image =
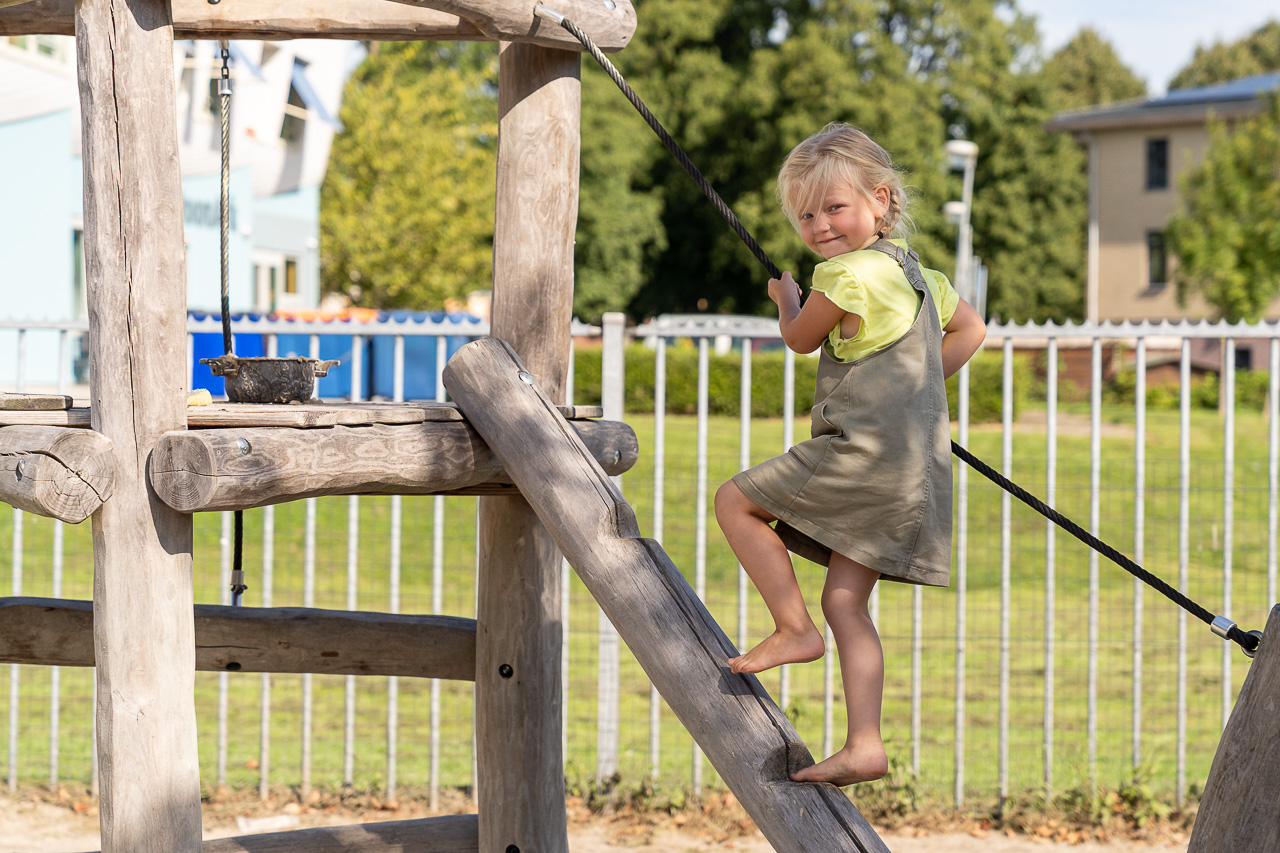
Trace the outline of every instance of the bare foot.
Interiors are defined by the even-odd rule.
[[[757,673],[782,664],[808,662],[821,658],[825,651],[825,644],[821,633],[813,626],[801,634],[784,633],[777,630],[747,653],[727,660],[732,672],[739,673]]]
[[[886,754],[882,744],[859,751],[847,747],[821,762],[791,774],[791,780],[798,782],[827,782],[840,787],[881,778],[887,774],[888,766]]]

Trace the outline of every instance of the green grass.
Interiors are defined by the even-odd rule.
[[[1221,600],[1224,532],[1221,422],[1214,413],[1195,412],[1192,421],[1189,593],[1214,613],[1226,611],[1245,628],[1262,627],[1269,607],[1266,574],[1266,425],[1257,414],[1237,413],[1234,500],[1234,600],[1228,609]],[[970,473],[964,778],[971,799],[988,802],[997,790],[1000,638],[1001,496],[995,486]],[[1015,501],[1010,511],[1011,632],[1009,706],[1011,792],[1040,789],[1044,779],[1045,521]],[[1054,788],[1061,791],[1089,781],[1086,709],[1089,557],[1086,548],[1061,531],[1056,542]],[[1111,786],[1131,776],[1133,581],[1127,573],[1100,558],[1097,751],[1098,780]],[[956,591],[924,591],[920,792],[942,804],[950,800],[954,770]],[[1150,590],[1145,594],[1142,756],[1156,791],[1172,795],[1175,782],[1177,608]],[[1178,568],[1178,413],[1148,413],[1145,566],[1176,585]],[[570,663],[567,775],[573,785],[594,779],[597,607],[574,576],[568,630]],[[910,762],[912,589],[884,583],[878,603],[886,660],[884,735],[894,760]],[[1221,727],[1222,643],[1194,618],[1188,621],[1188,782],[1203,784]],[[738,569],[710,513],[710,494],[738,468],[738,422],[717,416],[709,422],[706,605],[731,637],[737,638]],[[692,584],[695,572],[696,418],[667,417],[664,546]],[[229,678],[226,782],[235,788],[257,785],[262,676],[234,673]],[[1101,537],[1127,553],[1134,549],[1133,441],[1130,433],[1102,439]],[[49,668],[20,666],[18,771],[23,782],[42,783],[49,777]],[[445,499],[444,613],[474,616],[474,498]],[[390,498],[359,499],[359,609],[388,610]],[[346,608],[348,500],[333,497],[318,501],[315,607]],[[385,785],[387,679],[357,679],[354,784],[375,790]],[[433,498],[404,497],[401,610],[430,611]],[[314,677],[313,785],[337,786],[343,782],[344,677]],[[89,775],[91,673],[61,670],[61,778],[83,784]],[[302,676],[271,677],[271,780],[283,786],[299,782]],[[624,651],[621,675],[621,776],[636,781],[649,773],[649,686],[634,659]],[[451,787],[471,784],[472,685],[443,683],[440,780]],[[399,782],[425,784],[429,757],[429,682],[399,680]],[[302,605],[303,503],[275,508],[273,605]],[[1089,516],[1089,438],[1060,428],[1056,506],[1087,527]],[[823,663],[792,667],[789,712],[814,753],[822,749]],[[22,516],[23,595],[51,596],[52,520]],[[622,486],[648,536],[653,532],[653,417],[632,415],[642,457]],[[220,515],[197,516],[194,558],[197,602],[220,602]],[[658,778],[662,786],[689,786],[693,742],[663,704]],[[196,675],[202,777],[209,789],[216,783],[218,674]],[[65,528],[63,597],[91,598],[92,562],[88,525]],[[1044,431],[1019,428],[1013,439],[1012,477],[1038,495],[1046,492]],[[246,512],[247,606],[261,603],[263,511]],[[782,449],[781,420],[753,423],[751,460],[761,461]],[[0,514],[0,584],[11,585],[13,544],[12,513]],[[968,444],[978,456],[1000,467],[1000,432],[975,428]],[[748,592],[748,644],[762,639],[771,624],[754,590]],[[816,614],[820,568],[801,562],[798,575]],[[837,679],[834,713],[835,744],[840,744],[845,720]],[[1231,653],[1233,692],[1247,673],[1247,660]],[[1107,422],[1123,426],[1131,411],[1116,409]],[[8,691],[0,691],[0,719],[9,720]],[[779,674],[773,671],[762,680],[777,697]],[[719,784],[712,767],[704,764],[704,785]],[[0,747],[7,768],[7,736]],[[798,438],[808,426],[797,417]]]

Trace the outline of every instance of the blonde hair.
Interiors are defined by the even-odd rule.
[[[907,201],[905,189],[888,153],[865,133],[843,122],[831,122],[820,131],[797,145],[786,158],[778,175],[778,193],[782,208],[789,221],[798,230],[800,212],[817,204],[832,185],[845,184],[871,202],[874,188],[883,185],[889,190],[890,198],[887,212],[879,220],[877,233],[882,237],[904,232],[911,222],[905,211]]]

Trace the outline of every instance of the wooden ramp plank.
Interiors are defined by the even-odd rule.
[[[309,608],[262,608],[195,605],[195,670],[205,671],[262,672],[409,676],[473,681],[475,677],[476,621],[459,617],[322,610]],[[94,666],[92,602],[26,597],[0,598],[0,662],[60,666]]]
[[[657,542],[640,538],[633,510],[540,388],[521,378],[524,368],[508,344],[490,337],[462,347],[444,370],[444,383],[472,425],[485,438],[658,689],[779,853],[854,853],[887,853],[887,847],[844,794],[832,785],[791,783],[787,774],[814,761],[789,722],[754,676],[731,674],[725,661],[737,651]]]
[[[1264,634],[1216,752],[1197,814],[1187,853],[1274,853],[1280,849],[1280,604],[1271,610]]]

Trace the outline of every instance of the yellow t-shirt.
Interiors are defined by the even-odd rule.
[[[860,331],[851,339],[842,338],[839,324],[829,333],[827,346],[834,357],[844,362],[850,362],[886,348],[909,330],[922,303],[898,263],[890,256],[876,250],[864,249],[839,255],[818,265],[813,275],[812,288],[823,293],[838,307],[861,318]],[[920,267],[936,306],[943,327],[950,321],[959,302],[959,296],[945,275],[935,270]],[[905,240],[892,240],[895,245],[906,248]]]

